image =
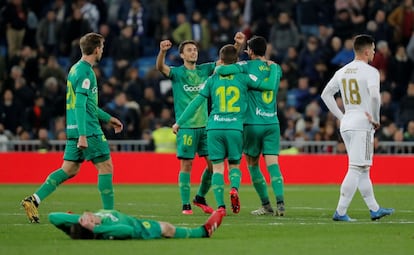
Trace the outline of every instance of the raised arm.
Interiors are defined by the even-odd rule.
[[[170,67],[165,64],[165,58],[168,50],[172,47],[172,43],[168,40],[164,40],[160,42],[160,50],[157,56],[156,63],[156,67],[164,76],[168,77],[170,73]]]

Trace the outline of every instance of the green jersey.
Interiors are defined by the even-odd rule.
[[[174,102],[175,118],[178,119],[184,111],[187,106],[198,94],[203,84],[206,80],[213,72],[215,67],[215,62],[198,65],[194,70],[189,70],[183,65],[179,67],[171,67],[169,77],[172,81],[172,86]],[[207,101],[202,104],[202,105],[186,123],[182,128],[196,128],[205,127],[207,122],[208,114]]]
[[[198,96],[193,99],[177,121],[178,124],[181,128],[186,122],[200,106],[207,101],[207,97],[212,99],[212,109],[210,113],[207,126],[207,130],[216,129],[226,129],[243,130],[244,119],[248,101],[247,94],[248,89],[267,90],[273,90],[275,86],[276,70],[276,65],[271,65],[270,70],[269,77],[263,80],[251,74],[240,73],[241,69],[231,64],[229,69],[226,68],[229,66],[220,66],[216,69],[216,73],[208,78]],[[223,69],[234,71],[230,73],[227,71],[225,75],[221,75]]]
[[[282,75],[282,71],[279,65],[275,65],[277,66],[276,71],[275,87],[273,90],[263,91],[249,89],[248,94],[248,105],[246,113],[245,124],[270,124],[279,123],[277,116],[277,104],[276,99],[280,83],[280,79]],[[270,68],[267,63],[261,60],[250,60],[248,61],[244,61],[237,63],[242,69],[244,73],[252,74],[261,79],[265,79],[269,76],[270,72]]]
[[[70,138],[77,138],[81,135],[90,136],[103,134],[99,120],[109,121],[110,116],[98,108],[98,90],[96,77],[91,65],[87,61],[81,60],[74,64],[71,68],[68,75],[67,82],[66,107],[67,137]]]
[[[99,211],[93,213],[101,218],[101,224],[95,226],[92,232],[97,235],[97,239],[144,239],[161,238],[161,230],[158,222],[150,220],[141,220],[115,210],[99,210]],[[69,234],[69,229],[72,224],[76,224],[81,216],[80,214],[58,213],[50,213],[48,217],[51,223],[65,232]]]

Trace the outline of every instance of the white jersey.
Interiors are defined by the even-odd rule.
[[[366,113],[370,114],[375,122],[379,123],[379,111],[380,107],[379,92],[379,86],[380,82],[379,73],[377,69],[368,64],[363,61],[358,60],[354,60],[337,71],[327,85],[322,93],[322,98],[330,111],[339,119],[341,120],[341,131],[352,130],[368,130],[372,129],[372,125],[369,121]],[[338,106],[332,97],[339,91],[340,91],[344,107],[345,113],[342,113]]]

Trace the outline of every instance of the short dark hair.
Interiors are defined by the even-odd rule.
[[[88,229],[87,229],[83,227],[78,223],[71,225],[69,234],[72,239],[96,239],[96,237],[94,233]]]
[[[227,44],[221,48],[219,53],[220,57],[220,58],[224,63],[225,64],[232,64],[237,62],[238,58],[238,52],[235,46],[231,44]]]
[[[362,35],[357,35],[354,39],[353,47],[355,52],[358,52],[366,48],[367,47],[371,47],[374,42],[374,38],[372,36],[365,34],[360,34]]]
[[[267,44],[266,40],[264,37],[260,36],[254,36],[246,42],[249,49],[251,49],[255,56],[264,56],[266,52]]]
[[[80,42],[80,46],[82,54],[87,55],[92,55],[97,47],[100,47],[104,41],[104,37],[101,35],[97,33],[88,33],[81,37],[79,44]]]
[[[184,40],[184,41],[180,43],[178,48],[179,50],[180,55],[182,52],[183,54],[183,52],[185,45],[190,44],[192,44],[196,46],[198,50],[199,46],[198,48],[198,43],[196,41],[192,40]]]

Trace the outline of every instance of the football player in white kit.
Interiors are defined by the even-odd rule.
[[[394,212],[393,208],[384,208],[380,207],[375,198],[373,187],[370,177],[369,171],[372,164],[373,148],[373,139],[375,130],[379,128],[380,104],[380,82],[379,73],[377,69],[367,63],[372,61],[375,53],[375,46],[374,39],[368,35],[359,35],[354,38],[354,50],[355,56],[354,60],[341,68],[335,73],[324,89],[321,96],[328,109],[340,120],[340,129],[341,135],[345,144],[348,156],[348,170],[346,175],[341,184],[339,201],[335,212],[333,216],[333,221],[355,221],[347,215],[347,210],[357,189],[359,190],[366,204],[370,211],[370,216],[372,220],[377,220]],[[343,113],[335,101],[335,94],[340,90],[345,112]]]

